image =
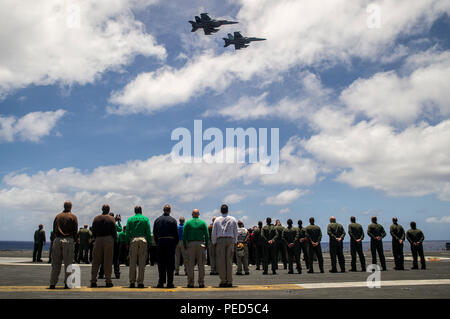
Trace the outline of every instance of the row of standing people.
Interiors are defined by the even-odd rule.
[[[278,265],[278,248],[286,243],[289,267],[289,273],[293,273],[293,260],[296,264],[297,270],[301,274],[300,256],[303,251],[309,274],[313,271],[313,259],[318,258],[320,272],[324,272],[320,243],[322,235],[320,227],[314,224],[314,218],[310,218],[310,225],[303,228],[300,220],[298,228],[292,226],[292,220],[288,220],[288,228],[283,228],[280,223],[276,225],[271,225],[271,219],[267,218],[265,227],[261,221],[251,235],[244,227],[243,223],[228,215],[228,206],[222,205],[221,209],[222,215],[208,228],[205,222],[199,219],[199,210],[193,210],[193,218],[184,225],[178,226],[175,219],[170,216],[170,205],[163,207],[164,214],[154,221],[153,235],[157,248],[159,279],[157,287],[163,287],[167,281],[167,288],[173,288],[173,273],[179,274],[179,262],[175,260],[180,251],[187,251],[184,257],[188,279],[188,287],[193,287],[193,266],[199,265],[199,287],[204,287],[204,268],[206,257],[206,247],[211,261],[211,274],[220,274],[220,287],[232,287],[232,262],[234,254],[238,264],[237,274],[242,274],[242,266],[248,275],[249,242],[256,245],[256,258],[257,270],[261,260],[263,265],[263,274],[268,274],[268,264],[272,263],[272,271],[275,275]],[[135,287],[136,281],[139,287],[143,287],[144,273],[148,255],[148,249],[152,242],[149,219],[142,215],[142,207],[136,206],[134,216],[128,219],[126,231],[118,232],[125,237],[125,242],[129,245],[130,287]],[[97,278],[99,267],[103,265],[107,287],[113,287],[111,277],[114,247],[117,240],[118,227],[113,217],[109,215],[109,205],[103,205],[102,214],[94,218],[92,226],[92,235],[95,240],[93,252],[93,261],[91,275],[91,287],[96,287]],[[53,227],[54,237],[52,255],[52,269],[49,288],[54,288],[58,278],[63,258],[66,267],[73,262],[73,243],[79,236],[76,216],[71,213],[71,202],[65,202],[64,211],[56,216]],[[336,256],[341,267],[341,271],[345,271],[342,243],[345,233],[342,226],[332,216],[327,232],[330,237],[330,251],[332,262],[332,272],[336,272]],[[353,216],[349,228],[349,234],[351,238],[352,271],[356,271],[356,252],[360,257],[362,269],[365,270],[365,262],[362,250],[362,240],[364,236],[361,225],[357,224]],[[371,240],[372,262],[376,265],[376,252],[379,253],[383,270],[387,270],[382,249],[382,239],[385,235],[383,227],[376,222],[376,216],[367,230]],[[425,268],[422,243],[424,238],[422,232],[411,222],[412,228],[405,234],[413,249],[414,265],[417,269],[417,253],[421,256],[422,268]],[[398,230],[401,246],[405,235],[402,227],[398,225],[396,219],[390,231],[396,241]],[[396,269],[404,269],[398,262],[403,262],[397,244],[393,254],[396,260]],[[136,280],[136,266],[139,266],[138,275]]]

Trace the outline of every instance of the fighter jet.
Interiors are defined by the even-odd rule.
[[[226,47],[232,44],[234,44],[235,48],[235,50],[238,50],[242,48],[247,48],[249,43],[253,41],[262,41],[267,39],[262,38],[248,37],[244,37],[239,33],[241,32],[234,32],[234,37],[232,34],[228,33],[228,38],[223,38],[224,41],[225,39],[225,43],[224,47]]]
[[[201,28],[203,29],[205,35],[209,35],[218,31],[219,31],[218,27],[222,25],[231,24],[237,24],[238,22],[223,20],[219,20],[211,19],[208,15],[208,13],[201,13],[200,16],[201,17],[195,16],[195,22],[193,21],[189,21],[189,22],[192,26],[192,28],[191,32],[194,32]]]

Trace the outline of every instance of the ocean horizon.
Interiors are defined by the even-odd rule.
[[[22,250],[26,251],[28,250],[32,251],[34,246],[34,241],[0,241],[0,251],[13,251]],[[450,243],[450,240],[425,240],[423,244],[424,248],[424,251],[446,251],[446,243]],[[392,251],[392,244],[389,240],[383,242],[383,246],[385,251]],[[363,241],[363,251],[370,251],[370,241]],[[328,242],[321,242],[322,249],[325,253],[329,251],[329,246]],[[346,241],[344,244],[344,251],[349,252],[350,250],[350,242]],[[409,242],[405,242],[404,247],[404,251],[410,251],[410,247]],[[44,252],[49,250],[50,243],[47,241],[43,248]]]

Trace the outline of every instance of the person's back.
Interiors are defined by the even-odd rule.
[[[106,287],[113,287],[111,275],[112,270],[114,243],[117,236],[116,224],[114,217],[110,215],[110,209],[109,205],[105,204],[102,207],[102,214],[96,216],[92,223],[92,234],[95,240],[93,251],[93,258],[91,272],[91,287],[97,287],[97,278],[99,267],[103,264],[104,276],[105,274]]]
[[[92,234],[89,229],[85,228],[82,228],[78,233],[78,237],[80,241],[80,246],[83,247],[88,247],[89,245],[90,240],[92,236]]]
[[[219,273],[220,281],[219,287],[232,287],[232,266],[234,247],[237,242],[237,223],[235,218],[228,215],[228,206],[224,204],[221,207],[221,215],[215,219],[211,238],[213,244],[216,245],[216,255],[217,268]]]
[[[267,242],[273,240],[275,240],[277,237],[278,233],[275,228],[274,225],[270,224],[266,224],[266,225],[262,227],[262,231],[261,234],[263,239]]]
[[[170,205],[165,205],[163,209],[163,215],[157,218],[154,223],[153,232],[154,239],[157,245],[158,259],[158,265],[159,279],[157,287],[162,289],[167,281],[167,288],[174,288],[173,279],[175,268],[175,253],[176,247],[179,241],[178,232],[178,227],[176,219],[170,216],[171,209]]]
[[[125,228],[125,239],[129,244],[129,278],[130,288],[135,288],[136,280],[138,284],[138,288],[144,288],[144,283],[145,268],[148,255],[148,251],[152,243],[152,236],[150,228],[150,222],[148,218],[142,214],[142,207],[137,205],[134,209],[135,216],[128,218]],[[136,267],[139,267],[137,278],[136,277]]]
[[[424,235],[422,231],[420,229],[416,228],[417,229],[409,229],[406,234],[407,234],[407,238],[410,243],[411,244],[413,244],[415,242],[423,242],[424,240]]]
[[[354,241],[358,240],[359,238],[360,240],[364,239],[364,231],[362,225],[358,224],[360,223],[352,222],[354,223],[350,223],[348,227],[348,232],[351,240]]]
[[[53,224],[53,234],[55,238],[52,247],[52,268],[50,278],[50,289],[55,289],[61,269],[62,262],[64,262],[65,272],[65,286],[68,287],[67,280],[68,275],[67,268],[73,262],[74,254],[74,241],[77,237],[78,227],[78,221],[76,216],[71,212],[72,204],[69,200],[64,203],[64,211],[56,215]]]
[[[145,238],[149,246],[152,242],[151,235],[150,222],[148,218],[142,214],[136,214],[133,216],[128,218],[126,226],[126,231],[125,233],[128,241],[130,242],[133,238],[138,237],[145,237]]]
[[[368,227],[367,233],[372,240],[375,240],[376,237],[385,237],[386,235],[384,228],[382,225],[375,222],[372,222]]]
[[[317,225],[308,225],[305,229],[305,233],[307,238],[311,241],[313,242],[320,243],[322,236],[321,228]]]
[[[327,232],[330,238],[330,240],[336,240],[336,238],[340,238],[343,236],[345,236],[345,232],[343,227],[341,224],[334,222],[335,223],[331,223],[328,225]]]

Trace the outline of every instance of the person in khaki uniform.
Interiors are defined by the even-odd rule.
[[[216,248],[216,257],[217,267],[219,274],[220,282],[219,287],[232,287],[232,267],[234,247],[237,241],[237,224],[235,218],[228,215],[228,206],[224,204],[221,207],[221,216],[217,217],[213,225],[213,229],[211,239]]]
[[[71,212],[72,204],[69,200],[64,203],[64,211],[60,213],[55,217],[53,225],[53,233],[55,237],[52,248],[52,266],[50,278],[50,289],[55,289],[61,269],[62,262],[64,261],[65,273],[65,288],[69,288],[67,284],[67,277],[70,275],[67,272],[67,267],[73,262],[74,248],[74,241],[77,237],[78,225],[77,217]]]
[[[93,259],[91,271],[91,287],[93,288],[97,287],[97,276],[101,264],[103,266],[106,284],[106,287],[113,287],[111,276],[112,272],[114,242],[117,236],[117,234],[114,217],[109,214],[110,210],[109,205],[105,204],[102,208],[102,213],[94,218],[92,225],[92,234],[95,240],[93,251]]]
[[[245,275],[249,275],[249,266],[248,268],[249,260],[249,252],[248,243],[250,238],[250,234],[247,229],[244,228],[244,223],[239,220],[238,223],[238,237],[237,241],[236,252],[237,270],[236,275],[242,275],[242,268],[244,268]]]
[[[195,279],[194,276],[194,269],[196,262],[198,266],[198,278],[199,288],[204,288],[205,265],[206,259],[206,248],[209,242],[209,234],[207,224],[202,220],[198,218],[200,214],[198,209],[194,209],[192,213],[192,219],[190,219],[185,223],[183,231],[183,244],[187,251],[188,258],[187,259],[187,274],[188,288],[193,288]]]
[[[138,288],[144,288],[144,275],[146,263],[148,255],[148,248],[152,244],[150,225],[149,219],[145,216],[142,215],[142,208],[139,206],[135,206],[135,215],[131,217],[127,220],[126,231],[126,240],[130,243],[129,248],[129,274],[130,288],[135,288],[136,276],[136,266],[139,265],[139,270],[137,280]]]
[[[216,264],[216,251],[215,246],[212,242],[211,237],[213,225],[216,218],[216,216],[212,216],[212,222],[208,227],[208,231],[210,236],[209,240],[210,238],[208,249],[208,257],[210,265],[210,275],[218,275],[218,273]]]

